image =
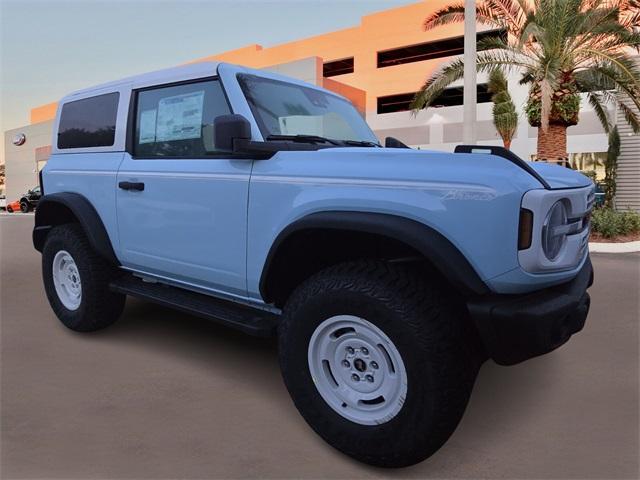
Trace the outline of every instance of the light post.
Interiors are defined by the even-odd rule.
[[[475,0],[465,0],[464,42],[464,91],[463,122],[463,142],[466,144],[475,144],[476,140],[477,98],[476,42],[476,11]]]

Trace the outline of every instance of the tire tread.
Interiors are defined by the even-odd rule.
[[[369,464],[387,467],[405,466],[417,463],[432,454],[443,445],[455,429],[466,407],[481,361],[477,354],[476,339],[463,303],[449,290],[425,278],[416,269],[401,265],[371,260],[344,263],[327,268],[308,279],[294,291],[285,307],[279,330],[280,363],[284,379],[297,407],[312,428],[334,447],[355,458]],[[393,429],[385,424],[376,427],[396,446],[386,452],[376,451],[370,453],[353,439],[344,442],[345,428],[343,424],[311,407],[315,391],[308,391],[291,381],[300,367],[289,360],[294,356],[297,322],[301,321],[298,314],[309,302],[313,302],[327,293],[349,291],[359,298],[364,298],[386,306],[394,318],[401,318],[415,338],[417,352],[411,352],[412,360],[422,365],[431,364],[429,371],[436,375],[432,382],[439,387],[428,393],[437,407],[437,415],[430,417],[419,411],[409,413],[402,426]],[[420,398],[418,404],[426,399]]]
[[[48,235],[43,250],[43,277],[47,296],[54,311],[63,324],[74,331],[87,332],[99,330],[108,326],[115,322],[121,314],[125,303],[125,296],[111,291],[108,285],[117,273],[114,267],[99,255],[91,246],[82,228],[79,224],[72,223],[55,226]],[[64,248],[69,250],[77,264],[80,271],[82,285],[82,301],[80,306],[76,311],[71,311],[65,308],[58,299],[53,282],[51,272],[51,264],[53,257],[57,251]]]

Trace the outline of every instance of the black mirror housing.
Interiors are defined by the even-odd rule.
[[[385,148],[411,148],[399,140],[393,137],[386,137],[385,142]]]
[[[251,127],[250,123],[244,116],[237,114],[229,114],[216,117],[214,120],[213,130],[214,136],[214,147],[216,151],[227,151],[231,152],[236,150],[236,141],[251,141]]]

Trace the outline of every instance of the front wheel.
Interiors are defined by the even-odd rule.
[[[352,262],[329,268],[309,279],[295,291],[285,307],[279,331],[279,355],[284,380],[297,408],[312,428],[329,443],[342,452],[368,464],[387,467],[409,466],[423,460],[440,448],[454,431],[466,407],[480,363],[466,311],[445,291],[422,279],[421,275],[401,267],[380,262]]]
[[[30,209],[30,205],[26,201],[22,201],[21,203],[20,201],[20,209],[22,213],[28,213]]]
[[[53,228],[47,236],[42,253],[42,271],[45,291],[52,308],[62,323],[72,330],[85,332],[98,330],[114,323],[123,311],[126,296],[110,291],[109,284],[116,273],[115,269],[96,253],[90,245],[81,227],[77,224],[64,224]]]

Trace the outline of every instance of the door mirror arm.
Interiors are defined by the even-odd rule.
[[[318,150],[318,145],[280,141],[254,141],[251,137],[251,126],[249,122],[244,116],[237,114],[230,114],[215,117],[212,128],[208,126],[203,128],[203,136],[206,149],[208,153],[220,153],[227,152],[240,155],[250,155],[254,158],[269,158],[278,151],[287,150]]]

